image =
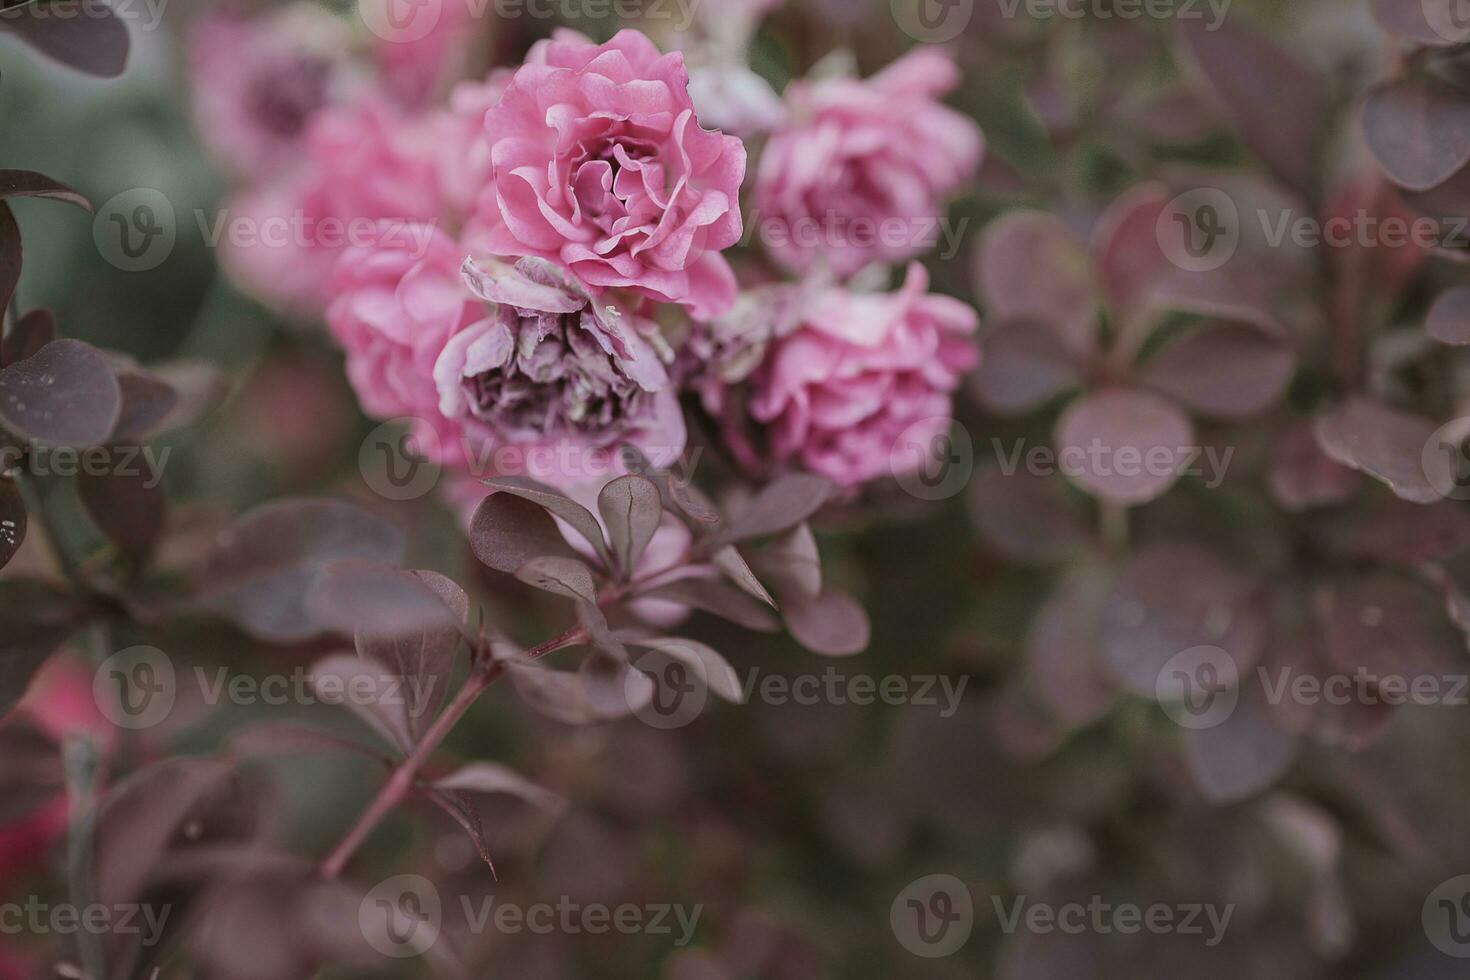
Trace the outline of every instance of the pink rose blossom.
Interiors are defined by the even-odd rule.
[[[656,461],[670,460],[683,450],[686,437],[682,415],[666,370],[653,345],[659,342],[656,325],[643,317],[604,306],[560,270],[543,260],[524,258],[513,267],[493,262],[465,264],[465,279],[470,291],[486,304],[483,317],[455,334],[446,344],[433,369],[441,416],[461,427],[467,444],[492,455],[497,470],[520,471],[564,485],[604,472],[614,448],[628,442]]]
[[[376,44],[373,52],[387,90],[402,104],[416,108],[427,104],[444,81],[462,73],[470,57],[469,45],[475,35],[475,24],[469,0],[424,0],[399,29],[392,21],[375,24]],[[402,0],[386,0],[386,13],[391,15]],[[432,18],[432,26],[426,31],[422,29],[421,18]],[[392,36],[377,34],[386,27]]]
[[[863,294],[833,287],[811,301],[799,328],[773,341],[763,362],[748,381],[749,396],[744,408],[752,419],[765,425],[765,455],[776,464],[795,463],[851,489],[890,471],[901,435],[922,442],[939,433],[951,416],[951,396],[962,376],[978,364],[978,350],[968,337],[978,326],[978,316],[970,306],[950,297],[927,293],[928,275],[917,263],[911,264],[901,290],[887,294]],[[724,418],[732,444],[756,454],[755,444],[734,417],[739,391],[715,384],[705,394],[711,410]]]
[[[975,176],[982,153],[982,137],[972,121],[935,100],[958,84],[958,70],[947,56],[929,47],[910,53],[867,81],[848,78],[793,83],[788,92],[789,122],[772,136],[761,158],[755,186],[755,206],[762,237],[776,260],[798,273],[822,266],[844,278],[875,261],[894,263],[913,258],[934,245],[945,200]]]
[[[312,4],[299,4],[270,15],[251,18],[227,9],[203,13],[190,27],[186,41],[190,85],[195,123],[207,147],[222,164],[245,178],[279,174],[295,162],[312,119],[330,101],[339,85],[349,50],[345,28],[335,16]]]
[[[327,303],[327,285],[337,257],[346,246],[367,244],[379,220],[398,222],[438,222],[454,215],[441,183],[440,147],[433,138],[439,124],[429,117],[410,118],[380,96],[371,96],[351,105],[331,108],[318,115],[308,130],[303,167],[285,181],[247,190],[226,206],[220,258],[227,272],[244,289],[291,313],[317,316]]]
[[[487,244],[496,255],[540,257],[557,261],[595,290],[623,286],[652,299],[683,304],[700,318],[716,315],[733,303],[736,287],[733,271],[719,252],[740,240],[742,227],[737,194],[745,172],[745,149],[737,138],[702,129],[694,115],[682,54],[661,55],[645,36],[625,29],[603,46],[565,36],[538,47],[485,120],[495,178]]]

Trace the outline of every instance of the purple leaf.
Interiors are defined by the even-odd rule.
[[[457,823],[467,833],[478,855],[488,868],[493,878],[498,877],[478,811],[470,806],[456,793],[435,788],[422,790],[426,796]]]
[[[773,608],[777,605],[774,600],[752,570],[736,546],[730,545],[716,551],[711,557],[711,564],[721,571],[726,579],[738,586],[742,591]]]
[[[11,480],[0,476],[0,569],[8,564],[24,543],[27,530],[27,512],[23,498],[16,484]]]
[[[833,485],[823,477],[801,473],[793,473],[778,477],[759,491],[740,513],[731,519],[726,529],[714,536],[719,546],[783,532],[808,519],[824,505],[834,490]]]
[[[770,582],[777,596],[791,596],[812,598],[820,594],[822,587],[822,568],[816,540],[808,524],[801,523],[750,554],[750,564],[761,577]]]
[[[120,417],[112,438],[115,443],[140,440],[156,432],[175,412],[181,403],[180,394],[173,386],[155,376],[138,371],[120,371],[117,376],[122,398]]]
[[[1150,183],[1135,187],[1113,202],[1099,220],[1093,236],[1099,282],[1107,295],[1109,307],[1121,331],[1131,331],[1145,308],[1151,292],[1159,283],[1177,271],[1164,252],[1159,240],[1158,223],[1167,210],[1172,195],[1161,185]]]
[[[33,10],[22,7],[0,15],[0,33],[8,32],[42,53],[73,69],[94,76],[108,78],[120,76],[126,67],[130,38],[126,24],[103,4],[86,4],[84,12],[82,0],[52,0],[47,5],[46,16],[37,16]]]
[[[737,704],[744,704],[744,695],[738,674],[723,656],[712,648],[696,641],[683,638],[651,638],[630,641],[633,646],[658,651],[691,667],[707,688],[726,701]]]
[[[611,557],[605,542],[602,529],[594,515],[584,507],[559,492],[525,478],[501,477],[482,481],[488,486],[535,503],[568,524],[582,536],[606,565],[611,566]]]
[[[970,381],[971,389],[982,404],[993,413],[1004,415],[1021,415],[1039,408],[1063,392],[1076,387],[1082,382],[1083,371],[1073,356],[1045,323],[1033,320],[1021,321],[1002,322],[982,338],[983,359]]]
[[[80,341],[67,339],[51,342],[30,358],[0,369],[0,424],[21,437],[52,446],[87,447],[106,442],[116,427],[121,408],[121,391],[107,358],[97,349]]]
[[[1296,369],[1296,359],[1290,350],[1255,328],[1235,324],[1209,323],[1195,328],[1164,347],[1144,364],[1139,375],[1141,382],[1173,398],[1195,412],[1224,419],[1244,419],[1269,409],[1282,397]]]
[[[1043,701],[1054,716],[1070,727],[1082,726],[1103,715],[1116,700],[1118,684],[1104,665],[1100,645],[1103,609],[1111,587],[1110,576],[1099,565],[1080,564],[1042,607],[1033,622],[1026,641],[1026,683]]]
[[[614,555],[625,578],[630,577],[659,526],[663,515],[659,492],[655,484],[642,476],[628,475],[613,480],[603,487],[598,496],[598,505]]]
[[[193,606],[224,616],[261,641],[281,643],[297,642],[319,635],[323,630],[307,603],[317,576],[331,563],[352,558],[391,563],[402,553],[404,539],[401,530],[353,504],[334,500],[286,499],[264,505],[246,514],[220,536],[196,576]]]
[[[19,227],[9,206],[0,200],[0,311],[8,310],[10,302],[19,283],[22,267],[22,240]]]
[[[1210,553],[1188,544],[1153,545],[1139,552],[1120,572],[1104,609],[1101,640],[1105,661],[1119,680],[1131,691],[1150,696],[1156,693],[1159,674],[1173,657],[1200,646],[1219,647],[1231,658],[1240,677],[1260,659],[1264,640],[1264,625],[1252,597],[1253,583],[1248,577],[1227,568]]]
[[[1449,289],[1440,295],[1431,308],[1426,321],[1426,330],[1430,336],[1441,343],[1457,346],[1470,345],[1470,287],[1460,286]]]
[[[1196,65],[1240,131],[1243,141],[1292,187],[1302,192],[1315,187],[1317,142],[1326,113],[1324,93],[1318,73],[1264,35],[1229,17],[1219,24],[1207,24],[1203,19],[1179,18],[1180,34]]]
[[[537,785],[507,766],[496,763],[480,761],[468,763],[453,772],[434,781],[434,785],[437,789],[457,792],[510,795],[540,809],[554,812],[559,810],[565,805],[561,797]]]
[[[1038,321],[1051,331],[1062,350],[1081,355],[1096,346],[1100,296],[1092,275],[1092,258],[1083,242],[1059,219],[1047,213],[1024,211],[1006,214],[992,222],[981,239],[977,262],[977,282],[992,316],[1001,320]]]
[[[0,366],[12,364],[31,357],[56,338],[56,328],[54,316],[46,309],[34,309],[20,316],[11,326],[0,345]]]
[[[871,629],[867,614],[859,603],[847,594],[829,589],[813,599],[800,599],[784,604],[782,611],[786,624],[792,635],[802,646],[814,653],[826,656],[852,656],[866,649],[870,641]]]
[[[1268,486],[1275,501],[1286,510],[1293,512],[1344,503],[1355,493],[1362,479],[1357,472],[1334,461],[1322,451],[1311,423],[1299,422],[1293,424],[1283,432],[1274,452],[1268,476]]]
[[[93,207],[85,196],[66,185],[42,174],[23,170],[0,170],[0,198],[17,197],[32,197],[49,199],[71,204],[90,213]],[[0,14],[0,29],[3,29],[4,16]]]
[[[384,563],[356,559],[335,562],[325,567],[315,582],[308,605],[321,627],[346,635],[367,638],[391,638],[446,633],[458,636],[468,612],[468,598],[456,584],[436,573],[405,571]]]
[[[530,559],[515,571],[515,578],[545,591],[568,598],[592,604],[596,603],[596,584],[589,568],[578,559],[550,556],[543,556]]]
[[[654,683],[646,675],[623,664],[612,672],[615,680],[593,676],[585,671],[569,672],[552,670],[538,664],[512,660],[508,664],[511,679],[520,697],[536,711],[562,723],[579,726],[596,724],[624,717],[645,706],[654,695]]]
[[[1322,588],[1314,601],[1325,654],[1330,663],[1348,675],[1362,668],[1374,676],[1395,675],[1408,678],[1453,672],[1463,656],[1461,635],[1447,621],[1442,597],[1424,585],[1385,573],[1381,573]]]
[[[1058,420],[1056,438],[1062,470],[1075,484],[1094,496],[1119,504],[1140,505],[1161,496],[1174,484],[1187,460],[1187,450],[1195,444],[1195,433],[1189,418],[1170,402],[1148,392],[1130,389],[1111,389],[1079,398]]]
[[[1092,537],[1077,511],[1067,500],[1063,483],[1019,468],[1008,474],[1001,468],[987,468],[977,473],[971,486],[970,513],[985,542],[1011,558],[1032,562],[1052,562],[1065,560],[1087,546]]]
[[[1384,29],[1401,37],[1427,46],[1446,47],[1459,43],[1470,37],[1470,25],[1459,23],[1453,14],[1461,0],[1373,0],[1372,8],[1375,19]]]
[[[152,475],[143,470],[122,471],[117,470],[95,475],[84,470],[78,475],[76,485],[79,496],[89,515],[101,531],[124,552],[143,557],[151,552],[165,527],[168,503],[167,495],[163,483],[154,483]]]
[[[691,577],[667,583],[639,596],[687,606],[707,612],[747,629],[762,632],[775,632],[779,630],[779,624],[768,607],[720,579],[695,578]]]
[[[56,648],[86,624],[81,611],[70,596],[39,580],[13,578],[0,581],[0,718],[8,713],[22,696],[35,673]]]
[[[1393,409],[1361,396],[1355,396],[1318,417],[1315,431],[1321,448],[1333,460],[1369,475],[1389,486],[1397,496],[1414,503],[1427,504],[1442,499],[1423,471],[1423,451],[1436,427],[1427,419]]]
[[[1288,769],[1299,752],[1298,738],[1276,727],[1261,704],[1259,696],[1249,694],[1241,697],[1228,718],[1216,726],[1184,730],[1185,757],[1197,785],[1207,800],[1218,805],[1235,802],[1253,796],[1276,782]]]
[[[358,656],[343,653],[331,655],[315,663],[310,672],[311,683],[318,699],[325,704],[340,705],[355,715],[389,744],[407,756],[416,743],[402,680],[385,667]]]
[[[1390,178],[1399,185],[1413,191],[1424,191],[1444,183],[1470,161],[1470,100],[1463,91],[1430,76],[1399,79],[1371,90],[1365,98],[1362,113],[1362,128],[1368,147]]]
[[[489,567],[501,572],[514,573],[531,559],[542,556],[570,557],[573,553],[549,512],[538,503],[509,492],[496,492],[482,501],[472,518],[470,530],[470,544],[475,557]]]

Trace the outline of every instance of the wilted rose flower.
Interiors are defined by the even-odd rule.
[[[425,224],[391,226],[385,223],[378,243],[346,249],[330,281],[333,298],[327,312],[328,327],[347,353],[347,375],[366,413],[379,418],[410,416],[430,421],[437,413],[439,397],[433,378],[434,365],[452,334],[470,324],[479,315],[476,304],[465,288],[459,272],[462,257],[458,244],[441,230]]]
[[[603,304],[549,262],[526,257],[511,267],[499,262],[465,262],[464,277],[471,293],[493,306],[490,315],[457,332],[444,347],[432,371],[443,417],[464,427],[465,443],[487,451],[515,447],[516,452],[495,452],[496,470],[518,470],[562,483],[592,476],[609,461],[605,454],[583,455],[583,450],[611,449],[628,442],[656,461],[671,459],[684,449],[685,433],[682,415],[667,372],[654,346],[659,340],[655,323]]]
[[[351,41],[341,20],[316,4],[299,3],[267,16],[249,17],[225,8],[204,13],[191,25],[186,42],[193,113],[202,139],[221,163],[244,178],[274,177],[295,163],[312,118],[338,93]]]
[[[900,436],[923,444],[944,430],[951,414],[951,395],[962,375],[978,364],[978,350],[967,337],[979,326],[976,311],[956,298],[927,294],[928,274],[917,263],[911,264],[901,290],[888,294],[862,294],[831,287],[807,305],[801,327],[773,341],[763,363],[750,378],[744,409],[754,421],[765,424],[763,457],[777,464],[793,462],[850,489],[890,471],[896,460],[905,458]],[[706,403],[724,421],[730,444],[745,455],[759,452],[736,413],[742,393],[719,384],[706,389]]]
[[[756,183],[755,209],[762,239],[778,261],[797,272],[822,267],[843,278],[876,261],[896,262],[915,257],[934,245],[945,200],[975,175],[982,152],[982,136],[972,120],[935,100],[956,86],[959,72],[948,56],[931,48],[920,48],[866,80],[840,78],[794,83],[788,91],[789,122],[773,135],[761,157]]]
[[[536,49],[515,75],[504,96],[485,118],[495,179],[487,221],[490,251],[505,256],[534,256],[557,261],[592,288],[626,287],[652,299],[684,304],[698,317],[716,316],[733,301],[736,287],[733,271],[719,252],[740,240],[742,226],[737,198],[747,159],[739,139],[701,128],[695,116],[682,54],[662,55],[644,35],[626,29],[601,46],[566,33]]]
[[[293,314],[319,315],[327,302],[332,267],[345,247],[371,245],[380,220],[403,223],[444,221],[455,216],[441,184],[443,143],[435,138],[441,124],[432,117],[409,117],[379,94],[320,112],[308,130],[303,165],[284,181],[246,190],[227,205],[221,220],[221,262],[227,272],[246,290]]]

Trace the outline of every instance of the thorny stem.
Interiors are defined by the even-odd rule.
[[[321,865],[321,875],[328,880],[338,878],[349,861],[378,826],[411,792],[421,771],[453,729],[483,693],[506,673],[505,662],[483,655],[484,649],[475,651],[474,662],[479,665],[407,758],[397,766],[372,802]],[[526,651],[521,657],[532,660],[585,640],[586,632],[580,627],[575,627]]]

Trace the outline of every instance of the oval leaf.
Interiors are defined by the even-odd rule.
[[[93,207],[85,196],[68,186],[43,174],[24,170],[0,170],[0,198],[17,197],[33,197],[49,199],[71,204],[90,213]]]
[[[1457,346],[1470,345],[1470,287],[1458,286],[1448,290],[1435,301],[1428,315],[1426,329],[1430,336],[1441,343]]]
[[[482,501],[472,518],[470,530],[470,545],[477,559],[494,570],[513,574],[531,559],[543,556],[571,557],[572,552],[548,511],[539,503],[511,492],[496,492]]]
[[[1463,91],[1431,77],[1423,76],[1397,80],[1369,91],[1363,103],[1362,128],[1368,147],[1390,178],[1399,185],[1413,191],[1424,191],[1442,184],[1470,162],[1470,100]]]
[[[81,341],[66,339],[52,342],[28,359],[0,369],[0,425],[21,437],[52,446],[87,447],[106,442],[115,429],[121,410],[121,391],[105,354]]]
[[[1056,437],[1061,470],[1076,484],[1089,494],[1118,504],[1136,505],[1158,498],[1175,483],[1196,439],[1190,419],[1171,403],[1155,395],[1138,390],[1114,389],[1082,397],[1071,405],[1058,421]]]
[[[603,487],[598,496],[598,509],[602,516],[614,555],[625,578],[631,575],[662,520],[663,512],[658,488],[649,480],[639,475],[627,475],[613,480]]]
[[[82,0],[53,0],[48,6],[46,16],[37,16],[25,7],[0,18],[0,32],[8,32],[42,53],[71,68],[93,76],[108,78],[120,76],[126,67],[130,41],[129,32],[124,22],[105,5],[88,2],[85,12],[81,11]]]
[[[596,518],[589,510],[557,491],[525,478],[501,477],[481,481],[491,488],[509,493],[535,503],[568,524],[584,538],[604,563],[611,565],[610,557],[601,527]]]
[[[1316,435],[1322,450],[1338,463],[1363,472],[1388,485],[1398,497],[1415,503],[1430,503],[1442,498],[1424,473],[1423,450],[1437,427],[1428,419],[1395,410],[1364,397],[1356,396],[1319,417],[1316,422]]]
[[[515,572],[515,578],[535,587],[554,594],[592,604],[596,604],[596,585],[591,572],[586,565],[576,559],[547,556],[530,559]]]
[[[791,602],[783,607],[785,622],[793,637],[811,652],[827,656],[848,656],[860,653],[868,647],[871,631],[867,614],[856,600],[844,593],[828,590],[814,599]]]
[[[1144,364],[1139,378],[1151,387],[1174,398],[1193,411],[1223,419],[1242,419],[1261,413],[1274,405],[1284,394],[1295,371],[1296,359],[1290,350],[1254,328],[1233,324],[1206,324],[1192,330],[1165,346]]]

